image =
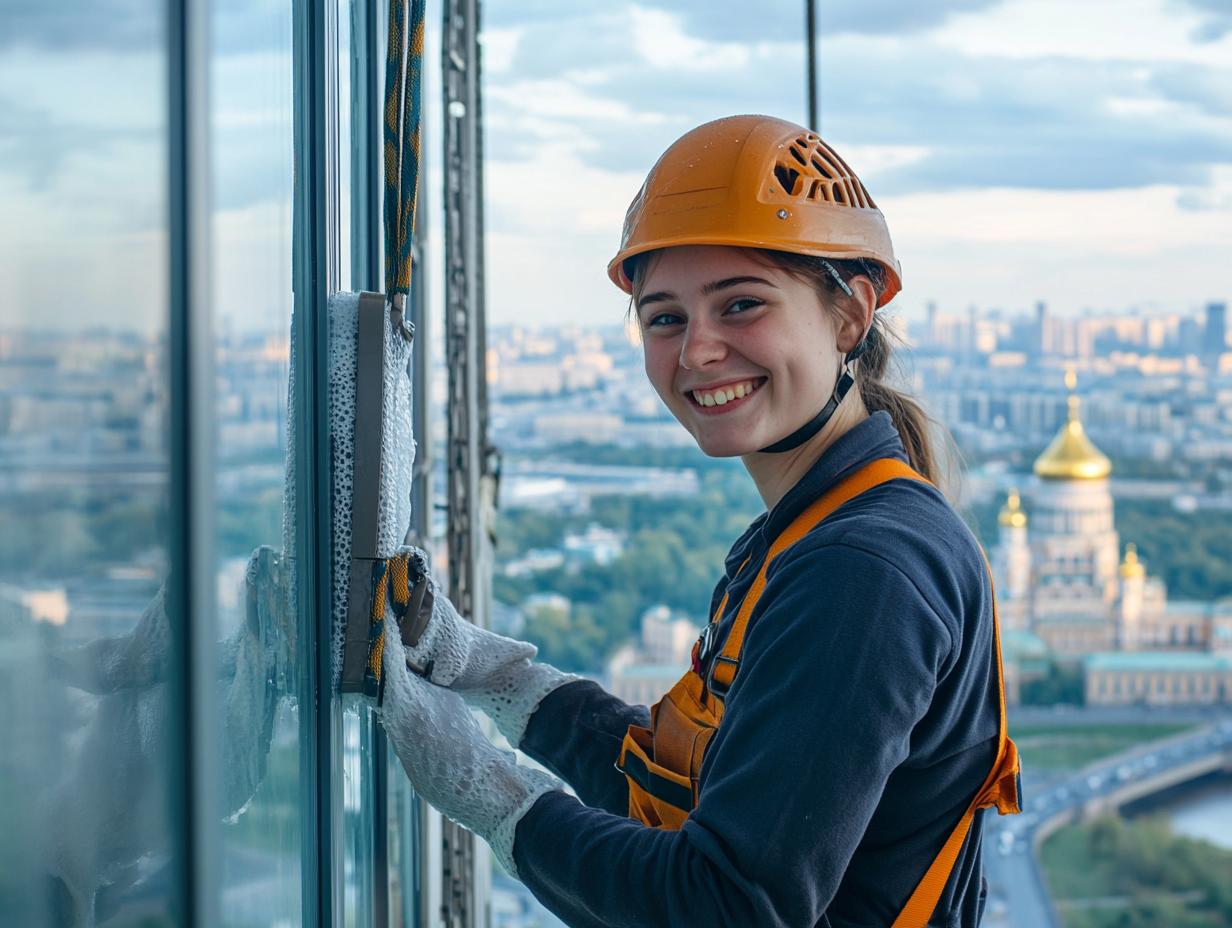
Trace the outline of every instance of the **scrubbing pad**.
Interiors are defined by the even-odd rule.
[[[338,293],[329,298],[329,428],[332,474],[331,505],[333,533],[331,606],[335,685],[345,692],[379,693],[381,636],[384,602],[377,592],[387,569],[386,561],[398,554],[409,528],[411,513],[411,476],[416,447],[412,436],[411,383],[409,373],[410,339],[393,318],[383,297],[373,293]]]

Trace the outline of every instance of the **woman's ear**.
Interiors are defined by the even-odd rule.
[[[845,355],[857,346],[871,327],[877,302],[877,293],[872,281],[866,276],[861,274],[851,278],[847,282],[852,291],[852,297],[846,298],[840,296],[837,307],[842,321],[838,328],[837,346]]]

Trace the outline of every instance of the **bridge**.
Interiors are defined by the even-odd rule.
[[[1165,739],[1149,742],[1092,764],[1077,773],[1050,781],[1034,792],[1027,790],[1023,815],[1002,818],[985,816],[984,865],[990,889],[984,924],[990,928],[1058,928],[1061,924],[1046,888],[1038,858],[1039,848],[1049,835],[1067,824],[1084,822],[1152,795],[1217,772],[1232,773],[1232,719],[1211,720],[1208,715],[1199,729]]]

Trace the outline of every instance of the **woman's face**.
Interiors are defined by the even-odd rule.
[[[721,457],[750,454],[789,435],[815,415],[833,391],[841,364],[839,316],[823,307],[813,287],[740,247],[680,246],[667,248],[651,262],[637,307],[647,374],[658,395],[707,455]]]

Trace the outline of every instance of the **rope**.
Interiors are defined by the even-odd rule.
[[[421,95],[423,68],[425,0],[390,0],[383,129],[384,175],[385,291],[388,299],[400,309],[410,289],[412,270],[412,251],[421,149]],[[409,32],[405,31],[409,9]]]

